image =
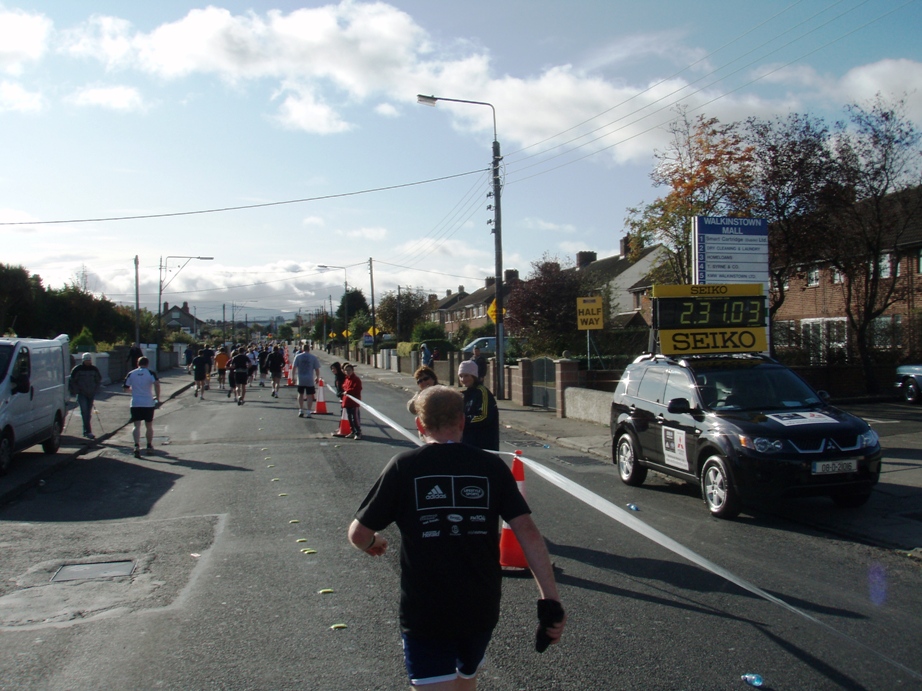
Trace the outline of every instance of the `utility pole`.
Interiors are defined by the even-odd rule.
[[[373,346],[372,350],[373,356],[373,367],[377,370],[377,365],[376,354],[377,350],[376,345],[377,343],[376,338],[377,330],[376,326],[375,303],[373,269],[373,260],[370,256],[369,261],[370,284],[371,292],[372,327],[372,336]]]
[[[137,254],[134,259],[135,271],[135,343],[140,345],[140,316],[139,293],[139,258]]]
[[[396,318],[396,332],[395,336],[398,342],[400,339],[400,287],[398,283],[397,290]]]

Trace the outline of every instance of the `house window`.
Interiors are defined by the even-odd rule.
[[[879,259],[878,265],[880,278],[885,279],[891,277],[892,270],[891,263],[891,259],[890,255],[882,255]]]
[[[842,272],[838,269],[834,268],[832,270],[832,283],[839,285],[843,283],[844,281]]]
[[[799,341],[796,322],[792,320],[778,320],[771,323],[771,335],[772,341],[775,346],[780,348],[789,347],[795,347],[799,345]]]
[[[819,267],[813,267],[807,270],[807,287],[815,287],[819,285]]]
[[[917,267],[916,272],[918,273],[922,273],[922,249],[920,249],[919,252],[917,260]]]
[[[639,292],[632,293],[633,301],[633,308],[636,312],[636,310],[641,310],[643,306],[643,293]],[[922,253],[920,253],[920,261],[922,261]]]
[[[839,363],[847,361],[847,326],[845,318],[837,318],[833,319],[806,319],[801,321],[802,346],[809,359],[810,364],[816,365],[821,364]]]
[[[901,315],[884,315],[874,320],[871,325],[871,342],[875,348],[882,349],[893,349],[902,347],[902,332]]]

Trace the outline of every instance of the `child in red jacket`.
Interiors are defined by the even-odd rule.
[[[342,406],[346,411],[352,432],[350,438],[359,440],[362,439],[360,420],[360,405],[354,400],[347,397],[351,396],[356,399],[361,399],[362,383],[355,373],[352,365],[348,362],[343,364],[342,368],[346,376],[343,386],[344,395],[342,401]]]

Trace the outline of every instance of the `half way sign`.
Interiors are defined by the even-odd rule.
[[[603,301],[601,296],[594,297],[581,297],[577,299],[578,330],[599,330],[603,328]]]

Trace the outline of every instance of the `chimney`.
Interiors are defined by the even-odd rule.
[[[504,282],[508,284],[519,280],[519,273],[517,269],[506,269],[504,272]]]
[[[597,260],[597,253],[590,251],[577,252],[576,259],[577,269],[580,270],[585,268]]]
[[[459,293],[463,293],[464,291],[464,287],[463,285],[459,285],[458,287],[458,291]]]
[[[166,314],[169,310],[169,303],[165,301],[164,302],[162,308],[162,314]]]
[[[637,249],[641,249],[643,246],[642,238],[627,235],[621,238],[621,256],[626,257],[632,250],[633,245],[636,243]]]
[[[495,277],[491,276],[490,277],[486,277],[485,282],[485,287],[488,288],[493,287],[495,284]]]
[[[452,290],[447,288],[445,297],[450,297],[452,294]]]
[[[437,294],[429,294],[428,299],[430,303],[435,303],[438,299]]]
[[[188,314],[189,312],[189,307],[188,302],[184,301],[182,305],[181,311],[184,313]]]

